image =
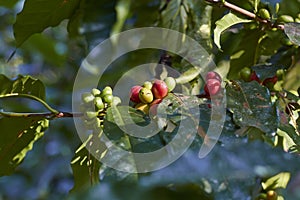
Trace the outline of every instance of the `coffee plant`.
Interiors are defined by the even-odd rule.
[[[0,199],[152,199],[242,199],[269,200],[300,199],[300,50],[300,0],[149,0],[139,1],[123,0],[103,1],[89,0],[0,0],[0,73]],[[157,27],[179,32],[184,36],[171,41],[174,46],[184,47],[190,37],[202,48],[198,53],[192,46],[180,49],[179,53],[166,49],[159,49],[143,48],[123,54],[115,60],[110,60],[114,53],[125,51],[120,44],[125,41],[133,47],[138,35],[133,35],[127,42],[119,33],[134,29],[141,30],[145,27]],[[102,71],[102,66],[94,66],[85,58],[96,58],[95,54],[104,55],[102,59],[109,63],[109,67]],[[86,70],[85,78],[80,83],[80,94],[75,94],[73,86],[81,68]],[[162,150],[166,153],[150,160],[146,155]],[[166,45],[171,36],[161,34],[160,45]],[[110,46],[96,49],[107,37],[111,41]],[[140,66],[150,62],[149,70],[134,70],[135,66]],[[208,63],[200,62],[195,66],[201,51]],[[92,75],[96,76],[103,72],[96,85],[92,85]],[[151,43],[156,44],[156,38],[151,38]],[[78,107],[74,99],[79,99]],[[169,158],[175,155],[176,159]]]

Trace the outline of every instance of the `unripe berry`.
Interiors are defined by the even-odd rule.
[[[101,91],[99,89],[95,88],[93,88],[92,91],[92,93],[95,97],[100,95],[101,93]]]
[[[97,110],[102,110],[104,108],[104,104],[101,97],[95,97],[94,101],[95,107],[96,105]]]
[[[205,79],[207,81],[210,79],[216,79],[220,81],[221,83],[222,79],[221,77],[217,72],[211,71],[207,73]]]
[[[250,68],[246,67],[245,67],[242,69],[241,70],[239,73],[239,76],[246,82],[247,82],[251,81],[251,77],[252,71]]]
[[[97,117],[98,113],[93,111],[89,111],[85,112],[85,117],[88,119],[92,119]]]
[[[165,82],[161,80],[155,80],[152,87],[152,90],[154,97],[158,99],[163,99],[166,95],[167,97],[168,92],[168,88]]]
[[[152,90],[150,90],[146,88],[142,88],[139,93],[139,99],[140,99],[142,103],[151,103],[153,100],[153,95],[151,91]]]
[[[285,23],[294,22],[294,18],[292,16],[286,15],[281,15],[277,20],[277,22],[281,22]]]
[[[87,104],[92,102],[93,101],[95,97],[90,93],[83,93],[81,97],[82,97],[82,101]]]
[[[145,83],[144,81],[143,87],[147,88],[147,89],[151,90],[152,86],[152,83],[150,81],[146,81]]]
[[[109,86],[107,86],[102,90],[101,95],[102,96],[104,96],[110,94],[111,96],[113,92],[111,87]]]
[[[166,84],[168,88],[168,92],[169,92],[173,91],[176,86],[176,80],[172,77],[166,77],[164,80],[164,81]]]
[[[108,94],[104,96],[103,97],[103,101],[106,103],[111,104],[113,100],[113,95],[109,94]]]
[[[211,79],[207,80],[207,81],[204,87],[204,90],[206,94],[211,96],[215,95],[219,92],[221,88],[221,84],[219,80],[215,79]]]
[[[261,18],[266,19],[270,19],[270,13],[267,9],[263,8],[261,9],[260,9],[258,14]]]
[[[137,86],[133,86],[130,91],[130,100],[135,103],[139,103],[141,102],[139,98],[139,92],[142,88],[141,86],[135,85]]]

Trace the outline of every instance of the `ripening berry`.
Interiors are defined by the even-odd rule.
[[[167,97],[168,92],[168,88],[165,82],[161,80],[155,80],[152,87],[152,92],[155,98],[158,99],[163,99],[166,95]]]
[[[210,79],[216,79],[220,81],[221,83],[222,79],[221,77],[217,72],[211,71],[207,73],[205,79],[207,81]]]
[[[206,94],[212,96],[218,94],[218,92],[219,92],[221,88],[221,84],[219,80],[215,79],[209,79],[206,83],[204,87],[204,90]]]
[[[142,88],[141,86],[135,85],[137,86],[133,86],[130,91],[130,100],[135,103],[139,103],[141,102],[139,98],[139,92]]]
[[[142,88],[139,93],[139,99],[140,99],[142,103],[151,103],[153,100],[153,95],[151,91],[152,90],[150,90],[146,88]]]

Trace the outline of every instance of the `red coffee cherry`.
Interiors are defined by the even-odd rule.
[[[155,98],[158,99],[163,99],[166,95],[167,97],[168,92],[168,88],[165,82],[161,80],[155,80],[152,87],[152,92]]]
[[[135,103],[139,103],[141,102],[139,97],[139,93],[142,88],[141,86],[135,85],[137,86],[133,86],[130,91],[130,100]]]
[[[208,79],[204,87],[204,90],[206,94],[211,96],[215,95],[219,92],[221,88],[221,84],[219,80],[215,79]]]
[[[211,71],[207,73],[205,79],[207,81],[210,79],[216,79],[220,81],[221,83],[222,79],[221,77],[217,72]]]
[[[251,76],[250,77],[250,81],[254,81],[253,80],[258,82],[259,84],[260,82],[260,80],[256,73],[257,72],[252,72]]]
[[[275,76],[270,78],[266,78],[263,82],[263,85],[265,85],[269,83],[276,84],[276,83],[278,80],[277,76],[275,75]]]

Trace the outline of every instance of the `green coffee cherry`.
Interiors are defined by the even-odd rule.
[[[97,117],[98,113],[98,112],[91,111],[87,111],[86,113],[85,111],[85,117],[88,119],[92,119]]]
[[[294,18],[292,16],[286,15],[281,15],[277,20],[277,22],[285,23],[294,22]]]
[[[244,67],[239,73],[240,77],[245,81],[247,82],[251,81],[251,77],[252,71],[250,68],[246,67]]]
[[[112,105],[116,105],[114,106],[121,104],[121,99],[119,97],[115,96],[113,96]]]
[[[81,97],[82,97],[82,101],[87,104],[92,102],[94,99],[95,98],[94,95],[93,95],[90,93],[83,93]]]
[[[104,98],[102,98],[105,103],[111,104],[113,100],[113,95],[109,94],[106,95],[102,97]]]
[[[144,88],[142,88],[139,92],[139,99],[140,99],[142,103],[151,103],[153,100],[153,95],[150,89]]]
[[[149,89],[150,91],[152,87],[152,83],[150,81],[146,81],[145,83],[144,81],[143,87]]]
[[[97,110],[101,110],[104,109],[104,104],[101,97],[97,97],[94,99],[94,103]]]
[[[102,90],[101,95],[102,96],[104,96],[110,94],[111,96],[113,92],[111,87],[109,86],[107,86]]]
[[[173,91],[176,86],[176,80],[172,77],[166,77],[164,80],[164,81],[166,84],[168,88],[168,92],[169,92]]]
[[[267,9],[263,8],[259,10],[258,14],[261,18],[266,19],[270,19],[271,16],[270,15],[269,11]]]
[[[276,75],[278,78],[278,80],[283,80],[285,76],[285,72],[284,69],[280,69],[276,71]]]
[[[91,93],[93,93],[91,94],[95,96],[95,97],[100,95],[101,93],[101,91],[99,89],[95,88],[93,88]]]

